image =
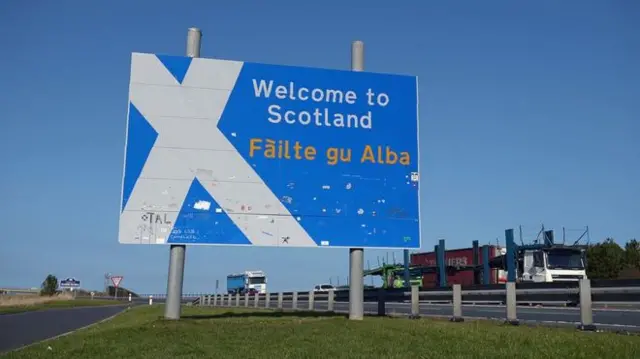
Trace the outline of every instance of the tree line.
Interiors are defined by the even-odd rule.
[[[630,240],[622,247],[611,238],[608,238],[601,243],[589,245],[586,251],[587,267],[587,274],[590,279],[636,279],[640,278],[640,243],[635,239]]]

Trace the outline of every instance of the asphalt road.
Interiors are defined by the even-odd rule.
[[[4,314],[0,315],[0,353],[16,349],[40,341],[70,332],[108,318],[126,309],[128,305],[87,307],[51,309],[11,314]]]
[[[538,307],[518,306],[517,311],[517,318],[524,323],[544,323],[577,326],[580,322],[580,308],[554,307]],[[593,321],[599,329],[635,331],[640,332],[640,310],[602,309],[593,309]],[[505,306],[475,305],[467,305],[462,307],[462,315],[466,318],[505,320],[506,316],[506,310]],[[453,315],[452,307],[448,305],[421,304],[420,303],[420,314],[424,316],[433,316],[449,318]],[[386,307],[386,314],[392,314],[409,315],[411,311],[409,303],[387,302]],[[364,309],[366,314],[376,314],[378,310],[378,304],[374,302],[365,302]],[[347,313],[349,304],[345,302],[334,302],[334,311]],[[327,302],[314,302],[314,310],[327,310]],[[308,301],[298,301],[298,309],[304,310],[308,308]],[[292,301],[283,301],[283,309],[292,309]],[[270,301],[270,308],[276,308],[277,301]],[[244,306],[244,298],[240,298],[240,305]],[[264,307],[264,301],[259,301],[259,307]],[[251,299],[248,306],[253,307],[254,303]],[[234,306],[235,301],[231,301]]]

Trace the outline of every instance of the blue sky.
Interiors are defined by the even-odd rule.
[[[472,240],[504,243],[504,230],[522,225],[525,239],[532,239],[541,224],[556,229],[559,238],[562,226],[576,230],[588,225],[592,242],[611,236],[621,241],[640,236],[640,101],[640,4],[636,1],[408,1],[376,6],[370,1],[322,1],[315,5],[281,1],[190,2],[183,4],[161,0],[92,2],[80,1],[4,1],[0,3],[0,65],[3,69],[0,91],[2,174],[0,178],[0,215],[3,231],[0,247],[0,286],[38,286],[47,273],[77,277],[88,288],[101,288],[105,271],[125,276],[122,285],[142,293],[165,292],[169,248],[118,244],[117,235],[131,51],[184,55],[187,27],[198,26],[203,30],[202,56],[248,61],[345,69],[350,67],[350,45],[353,40],[365,41],[365,70],[419,75],[423,248],[430,251],[438,238],[446,238],[448,248],[469,247]],[[299,249],[188,247],[184,292],[213,291],[216,278],[222,281],[228,273],[259,268],[268,272],[270,290],[303,289],[339,276],[344,284],[348,269],[348,249]],[[366,251],[371,266],[388,251]],[[568,231],[569,238],[576,238],[580,232]]]

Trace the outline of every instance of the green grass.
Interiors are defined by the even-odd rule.
[[[515,327],[480,321],[460,323],[425,319],[416,320],[367,317],[364,321],[349,321],[341,316],[323,316],[318,313],[278,313],[264,310],[218,309],[187,307],[183,309],[182,321],[168,321],[161,319],[163,306],[142,306],[131,309],[109,321],[73,334],[10,353],[7,358],[234,358],[242,357],[253,358],[402,358],[406,359],[423,358],[533,358],[537,359],[598,358],[616,359],[629,358],[640,358],[640,337],[608,333],[584,333],[571,329]]]
[[[109,305],[124,304],[126,303],[107,300],[75,299],[77,300],[58,300],[44,303],[20,305],[0,306],[0,315],[5,314],[10,314],[30,311],[43,310],[55,308],[68,308],[77,307],[96,306]]]

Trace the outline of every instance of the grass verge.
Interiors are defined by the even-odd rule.
[[[473,359],[509,357],[522,358],[640,358],[640,337],[606,333],[584,333],[569,329],[504,326],[482,321],[459,323],[427,319],[415,320],[368,317],[362,322],[349,321],[343,317],[319,313],[253,311],[249,309],[221,309],[185,307],[180,321],[162,320],[163,306],[141,306],[132,309],[107,322],[76,333],[7,354],[7,358],[112,358],[116,357],[179,358],[234,358],[238,357],[311,358],[469,358]]]
[[[97,306],[108,305],[125,304],[125,303],[108,300],[75,299],[77,300],[55,300],[39,303],[33,303],[35,304],[28,303],[5,305],[0,306],[0,315],[5,314],[11,314],[24,312],[57,308],[71,308],[76,307]]]

